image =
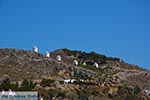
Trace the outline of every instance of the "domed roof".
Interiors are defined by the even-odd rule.
[[[37,46],[34,46],[33,48],[33,52],[38,52],[38,50]]]
[[[56,58],[58,61],[61,61],[61,56],[59,55],[57,55]]]
[[[47,50],[45,54],[46,57],[50,57],[50,54]]]
[[[78,65],[78,61],[77,60],[73,60],[73,64],[76,65]]]
[[[87,65],[86,62],[83,62],[82,66],[83,65]]]
[[[97,68],[99,67],[98,63],[95,62],[93,65],[94,66]]]

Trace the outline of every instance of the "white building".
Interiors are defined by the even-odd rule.
[[[50,57],[50,53],[47,51],[46,50],[45,56],[49,58]]]
[[[150,90],[143,90],[143,91],[146,95],[150,96]]]
[[[87,65],[86,62],[83,62],[82,66],[83,65]]]
[[[43,96],[42,98],[39,100],[43,100]]]
[[[66,83],[73,83],[78,80],[75,79],[67,79],[63,81]],[[81,82],[84,82],[84,80],[80,79]]]
[[[64,80],[65,83],[68,83],[72,80],[69,79]]]
[[[93,65],[94,66],[97,68],[99,67],[98,63],[95,62]]]
[[[58,61],[61,61],[62,59],[60,55],[57,55],[56,58]]]
[[[38,52],[38,49],[35,45],[33,48],[33,52]]]
[[[67,79],[63,81],[66,83],[70,83],[68,82],[72,83],[76,80],[74,79]]]
[[[143,89],[144,93],[149,94],[150,94],[150,90],[144,90]]]
[[[77,60],[73,60],[73,64],[77,66],[78,65],[78,61]]]

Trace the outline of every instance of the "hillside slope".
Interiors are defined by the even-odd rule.
[[[73,98],[77,98],[81,97],[85,100],[84,96],[91,100],[100,100],[97,98],[107,98],[107,100],[111,99],[118,100],[123,97],[127,97],[131,98],[134,94],[135,87],[139,87],[140,91],[137,96],[135,100],[145,100],[142,98],[149,98],[147,94],[143,93],[144,90],[150,90],[150,72],[145,69],[126,63],[117,58],[108,57],[104,55],[98,54],[94,52],[89,53],[78,51],[74,51],[66,49],[62,49],[56,50],[50,53],[50,58],[46,57],[42,54],[30,51],[15,49],[0,49],[0,82],[3,82],[4,80],[9,78],[13,82],[19,82],[25,80],[31,80],[40,84],[43,78],[49,78],[54,80],[56,83],[49,87],[44,87],[42,88],[37,86],[36,89],[39,91],[44,88],[46,92],[52,89],[57,91],[60,90],[67,95],[65,97],[71,99],[67,96],[71,94]],[[83,81],[76,82],[73,84],[64,83],[62,84],[59,83],[63,81],[70,79],[83,80]],[[56,60],[56,55],[60,55],[62,59],[61,61]],[[92,65],[96,62],[98,65],[98,69]],[[74,60],[78,61],[78,65],[73,64]],[[87,65],[83,65],[84,62]],[[118,94],[122,94],[121,96]],[[97,92],[93,91],[96,90]]]

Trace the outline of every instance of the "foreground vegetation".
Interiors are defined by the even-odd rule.
[[[1,84],[0,82],[0,91],[4,90],[7,91],[10,89],[12,89],[14,91],[31,91],[33,88],[34,90],[34,88],[36,85],[37,84],[32,82],[34,81],[29,80],[31,81],[25,80],[21,83],[23,84],[18,85],[20,84],[17,82],[13,83],[8,79],[4,80]]]
[[[125,85],[121,85],[113,87],[103,87],[105,88],[100,87],[96,84],[91,84],[87,82],[76,81],[73,83],[67,83],[69,84],[80,85],[79,88],[74,88],[74,90],[71,90],[67,91],[51,88],[55,86],[54,82],[55,82],[54,80],[50,79],[45,79],[45,78],[41,81],[40,85],[44,88],[42,89],[37,89],[36,91],[40,92],[39,93],[39,97],[43,97],[44,99],[45,100],[54,100],[54,97],[56,100],[58,99],[62,99],[67,98],[70,100],[78,100],[76,99],[85,100],[92,100],[97,99],[104,98],[108,100],[145,100],[142,98],[147,98],[147,96],[143,95],[140,88],[137,86],[133,87],[129,87]],[[11,83],[11,82],[8,78],[1,83],[0,84],[0,88],[1,92],[3,90],[7,91],[10,89],[12,89],[14,91],[31,91],[35,90],[35,89],[36,83],[34,83],[30,80],[31,81],[24,80],[20,86],[17,82],[15,83]],[[117,88],[117,90],[112,93],[110,93],[110,90],[114,88]],[[46,87],[50,87],[50,89],[49,90],[45,90]],[[66,84],[64,83],[60,83],[62,86]]]

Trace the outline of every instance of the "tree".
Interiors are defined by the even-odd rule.
[[[142,90],[139,88],[140,87],[136,85],[134,88],[134,93],[137,94]]]
[[[21,85],[20,90],[23,91],[30,91],[31,90],[35,87],[36,83],[34,83],[30,80],[31,81],[25,80],[24,80]]]
[[[50,100],[52,100],[52,98],[53,98],[55,94],[53,90],[51,90],[53,89],[49,90],[48,95]]]
[[[10,88],[11,90],[11,83],[9,79],[5,79],[0,85],[0,90],[7,90],[7,92]]]
[[[57,96],[59,98],[65,98],[66,96],[65,92],[58,91]]]
[[[7,90],[11,89],[15,91],[19,90],[19,86],[18,82],[14,83],[10,83],[12,82],[8,79],[5,79],[0,85],[0,91],[4,90],[9,91]]]
[[[51,86],[51,84],[55,82],[54,80],[50,79],[48,79],[44,78],[41,82],[40,84],[42,87]]]

